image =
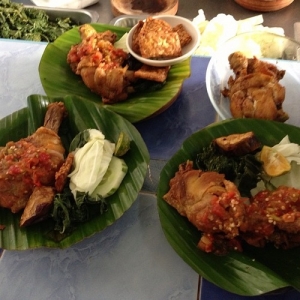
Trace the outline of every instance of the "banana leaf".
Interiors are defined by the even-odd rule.
[[[128,167],[128,172],[116,193],[107,198],[108,206],[108,210],[103,214],[93,218],[85,223],[80,223],[71,235],[58,242],[50,238],[48,234],[53,225],[50,219],[25,228],[19,228],[20,214],[13,214],[7,209],[0,209],[0,224],[5,226],[5,229],[0,230],[0,248],[11,250],[15,249],[19,250],[32,248],[45,247],[65,248],[90,236],[97,232],[101,231],[113,223],[123,215],[125,211],[129,209],[136,199],[144,181],[147,171],[149,160],[149,154],[146,146],[142,138],[139,133],[131,123],[117,114],[111,111],[99,106],[92,102],[83,100],[72,96],[67,96],[63,98],[50,98],[40,95],[32,95],[28,97],[28,107],[18,111],[0,121],[0,145],[5,145],[5,143],[12,140],[15,141],[32,133],[43,124],[44,117],[48,104],[54,101],[63,101],[68,111],[68,116],[66,120],[62,125],[60,135],[66,149],[68,149],[70,142],[77,133],[85,129],[92,128],[100,129],[104,133],[106,138],[116,143],[120,131],[124,131],[129,135],[131,142],[129,152],[123,157]]]
[[[140,93],[133,94],[125,101],[111,105],[104,105],[100,96],[90,91],[85,85],[79,76],[73,73],[70,67],[67,63],[67,55],[72,45],[79,43],[80,38],[77,26],[63,34],[52,43],[47,45],[41,59],[39,66],[39,73],[41,82],[46,94],[50,97],[55,97],[69,95],[76,95],[94,102],[101,106],[108,108],[134,123],[157,114],[168,108],[177,98],[180,92],[184,80],[190,76],[190,59],[173,66],[169,72],[166,84],[160,90],[154,91],[144,91]],[[90,24],[99,32],[110,30],[115,32],[120,39],[130,28],[127,28],[101,24]]]
[[[300,144],[300,128],[291,125],[269,121],[250,119],[227,120],[213,124],[195,133],[185,140],[181,148],[166,164],[161,173],[157,193],[157,202],[160,220],[165,236],[178,255],[197,272],[207,280],[224,289],[235,294],[252,296],[259,295],[282,288],[293,287],[300,291],[300,247],[288,250],[280,250],[270,245],[265,248],[257,248],[245,245],[243,252],[231,252],[225,256],[219,256],[202,252],[197,246],[201,234],[186,218],[179,215],[177,211],[165,202],[162,197],[169,189],[169,181],[175,174],[180,164],[188,160],[194,160],[202,148],[208,145],[215,138],[235,133],[241,133],[249,131],[254,131],[258,138],[263,144],[271,146],[279,142],[284,136],[289,135],[290,140]]]

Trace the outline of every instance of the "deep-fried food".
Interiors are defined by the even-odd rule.
[[[182,54],[182,50],[178,33],[173,31],[172,27],[166,21],[159,19],[153,19],[152,17],[148,17],[145,21],[143,26],[140,30],[138,37],[139,41],[139,45],[141,56],[145,58],[156,59],[168,59],[178,57]]]
[[[66,112],[63,103],[54,103],[49,106],[46,114],[44,126],[40,127],[37,131],[30,136],[22,139],[16,142],[8,142],[5,147],[1,149],[0,154],[0,206],[10,209],[14,213],[21,211],[26,205],[31,195],[36,187],[47,186],[54,186],[55,182],[55,174],[60,168],[64,161],[64,155],[65,151],[60,138],[57,134],[58,128]]]
[[[177,57],[182,54],[182,48],[189,44],[192,40],[192,36],[188,32],[182,24],[178,24],[177,26],[173,27],[165,21],[161,19],[157,19],[149,17],[144,21],[139,21],[133,33],[132,42],[132,48],[134,52],[146,58],[155,59],[168,59]]]
[[[192,40],[192,37],[184,27],[183,24],[178,24],[177,26],[173,27],[173,31],[178,33],[179,38],[180,42],[182,48],[189,44]]]
[[[181,215],[186,217],[198,230],[202,231],[202,236],[198,244],[199,248],[206,252],[213,252],[219,254],[223,254],[232,249],[242,251],[241,240],[245,241],[249,244],[258,247],[263,247],[268,243],[272,243],[279,248],[288,249],[293,247],[300,246],[300,190],[294,188],[283,186],[279,187],[274,191],[265,190],[260,192],[251,199],[241,197],[235,185],[231,182],[225,179],[224,176],[215,172],[205,172],[193,169],[192,161],[180,165],[178,170],[175,175],[170,181],[170,189],[162,198],[178,211]]]
[[[205,172],[193,169],[193,163],[189,161],[180,165],[175,177],[170,180],[170,189],[163,199],[177,210],[181,215],[186,216],[193,225],[199,230],[208,233],[222,233],[228,238],[235,238],[239,233],[238,228],[243,221],[245,213],[244,201],[236,187],[233,183],[225,179],[224,175],[213,172]]]
[[[141,30],[144,25],[144,23],[143,21],[139,21],[133,33],[132,40],[132,48],[135,53],[139,54],[141,53],[140,50],[139,39],[139,35]]]
[[[55,193],[55,189],[51,186],[41,186],[39,187],[35,187],[32,194],[30,196],[20,220],[20,226],[22,227],[26,226],[35,222],[41,221],[49,216],[49,213],[52,206]]]
[[[108,30],[99,34],[90,24],[86,24],[79,27],[81,39],[82,37],[81,43],[72,46],[67,56],[67,61],[71,67],[72,71],[78,75],[80,75],[86,86],[96,93],[102,96],[103,103],[112,103],[125,100],[128,96],[128,92],[127,88],[130,84],[126,76],[126,71],[128,67],[125,64],[128,54],[121,49],[115,48],[113,44],[116,40],[116,34]]]
[[[134,84],[140,79],[162,82],[166,80],[170,67],[162,68],[148,67],[143,64],[140,70],[130,69],[128,61],[129,55],[121,49],[114,48],[117,35],[108,30],[99,34],[90,24],[86,24],[79,27],[81,39],[80,43],[72,46],[67,56],[67,61],[74,73],[81,76],[84,83],[89,89],[102,97],[102,102],[106,104],[111,104],[126,100],[130,93],[134,92]],[[135,32],[133,42],[138,52],[139,43],[139,39]],[[141,30],[145,23],[141,20],[140,25],[138,30]]]
[[[281,186],[273,191],[264,190],[255,195],[246,211],[247,217],[241,226],[240,229],[242,237],[250,244],[259,247],[263,247],[268,242],[273,242],[276,247],[287,248],[295,247],[295,243],[300,246],[300,239],[299,235],[300,231],[300,190],[291,187]]]
[[[261,147],[261,143],[258,140],[254,132],[245,132],[247,133],[236,134],[232,134],[227,136],[223,136],[215,139],[213,141],[218,147],[220,149],[224,152],[228,154],[232,154],[237,156],[247,154],[245,153],[250,153],[256,150],[260,147]]]
[[[278,81],[283,78],[285,71],[283,70],[278,70],[276,66],[270,63],[258,60],[257,58],[248,59],[240,52],[234,52],[228,58],[230,66],[236,76],[231,76],[228,80],[228,88],[226,88],[221,91],[224,96],[229,98],[230,104],[230,109],[231,113],[234,118],[254,118],[272,120],[283,122],[289,118],[288,114],[281,108],[285,98],[285,88]]]
[[[138,70],[134,72],[135,77],[159,82],[164,82],[167,78],[168,73],[170,69],[170,66],[162,67],[154,67],[146,65],[142,65],[142,67]]]

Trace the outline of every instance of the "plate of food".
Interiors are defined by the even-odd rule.
[[[60,98],[50,98],[40,95],[30,95],[28,99],[28,107],[20,110],[0,120],[2,174],[1,179],[0,216],[1,222],[0,249],[18,250],[42,247],[66,248],[104,229],[122,216],[131,206],[137,198],[147,172],[149,155],[146,145],[138,132],[131,123],[119,115],[92,102],[71,96]]]
[[[291,286],[300,291],[299,279],[300,273],[297,267],[300,263],[299,256],[299,228],[293,227],[299,220],[299,195],[299,184],[296,191],[295,173],[289,172],[281,166],[281,155],[273,155],[274,146],[281,142],[287,138],[296,148],[296,156],[299,155],[300,129],[292,125],[273,121],[254,119],[232,119],[215,123],[195,133],[185,140],[181,148],[166,164],[161,173],[157,193],[158,210],[161,224],[167,240],[182,259],[204,278],[225,290],[240,295],[255,296]],[[278,184],[264,174],[265,161],[272,176],[279,165],[284,174],[273,178],[284,178],[290,174],[294,174],[292,187],[295,198],[290,204],[296,203],[297,209],[291,214],[295,217],[291,222],[292,234],[287,228],[279,227],[283,216],[273,206],[267,207],[266,194],[262,191],[267,187],[279,191]],[[263,178],[265,182],[261,192],[255,190]],[[266,223],[260,223],[254,216],[260,216]],[[282,236],[288,237],[288,243],[283,245]],[[249,224],[255,224],[256,232]],[[236,158],[239,162],[239,167],[235,164]],[[294,161],[292,167],[299,166]],[[245,164],[240,169],[243,159]],[[279,209],[286,209],[286,204]],[[271,209],[274,213],[266,214]],[[243,140],[249,142],[239,144]],[[277,202],[269,201],[270,205]],[[261,202],[257,205],[258,197]]]
[[[274,120],[300,126],[298,115],[299,114],[298,105],[297,87],[299,86],[300,70],[299,59],[300,61],[300,44],[297,42],[287,37],[267,32],[254,31],[237,35],[224,43],[223,47],[214,54],[208,65],[206,76],[206,81],[207,91],[211,102],[221,119],[245,117],[246,118],[256,118]]]
[[[129,28],[118,27],[110,25],[98,24],[85,24],[69,31],[59,37],[54,43],[48,44],[42,56],[39,67],[39,73],[42,85],[48,97],[55,97],[67,95],[73,95],[90,100],[117,113],[134,123],[164,111],[176,100],[181,90],[183,82],[190,74],[190,59],[171,67],[154,68],[147,66],[143,67],[132,58],[128,57],[128,53],[123,50]],[[98,45],[95,50],[94,44]],[[115,42],[119,43],[117,47]]]

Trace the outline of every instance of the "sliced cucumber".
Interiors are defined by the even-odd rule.
[[[115,156],[112,156],[112,158],[110,162],[107,170],[103,177],[102,181],[100,183],[93,192],[91,196],[93,197],[91,198],[96,198],[97,195],[102,197],[105,198],[113,194],[119,187],[121,183],[127,172],[128,168],[124,160]]]

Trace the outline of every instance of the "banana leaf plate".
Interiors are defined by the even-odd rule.
[[[125,101],[110,105],[104,105],[100,96],[90,91],[85,85],[79,76],[73,73],[70,67],[67,63],[67,55],[72,45],[79,43],[80,39],[78,28],[76,27],[63,34],[52,43],[47,45],[40,61],[39,70],[40,79],[47,96],[52,97],[71,95],[76,95],[94,102],[111,110],[119,114],[128,120],[133,123],[158,114],[167,109],[177,98],[180,93],[184,79],[190,76],[190,59],[171,67],[166,83],[161,90],[151,91],[146,91],[132,95]],[[110,25],[98,24],[90,24],[99,32],[110,30],[115,32],[120,39],[130,28],[118,27]]]
[[[146,146],[142,138],[139,133],[131,123],[117,114],[111,111],[99,106],[92,102],[80,99],[73,96],[67,96],[63,98],[50,98],[40,95],[32,95],[28,97],[28,108],[24,108],[0,120],[0,145],[5,145],[5,143],[12,140],[15,141],[32,134],[35,130],[43,124],[45,112],[49,103],[56,101],[63,101],[68,111],[68,117],[66,121],[62,126],[60,135],[66,149],[75,135],[82,130],[92,128],[100,129],[110,141],[116,142],[120,131],[126,132],[130,138],[130,151],[123,157],[128,167],[128,171],[118,190],[108,198],[108,210],[103,214],[95,217],[84,223],[80,223],[74,231],[70,235],[58,242],[48,237],[49,228],[51,228],[51,221],[47,220],[25,228],[19,228],[20,214],[12,214],[8,209],[0,209],[0,224],[5,226],[5,229],[0,230],[0,248],[11,250],[16,249],[20,250],[32,248],[45,247],[65,248],[90,236],[97,232],[101,231],[113,223],[123,215],[125,211],[129,209],[136,199],[144,181],[147,171],[149,160],[149,154]]]
[[[291,125],[268,121],[252,119],[229,119],[209,126],[195,133],[185,140],[181,148],[166,164],[161,173],[157,193],[157,201],[160,220],[165,236],[173,248],[183,260],[204,278],[218,286],[232,293],[251,296],[263,294],[283,288],[292,287],[300,291],[300,248],[285,250],[276,249],[271,245],[265,248],[257,248],[244,245],[244,252],[231,252],[225,256],[219,256],[202,252],[197,246],[201,233],[174,209],[165,202],[162,197],[169,189],[169,182],[174,176],[180,164],[188,160],[194,160],[202,148],[208,145],[215,138],[235,133],[241,133],[253,130],[263,144],[271,146],[277,143],[288,134],[291,141],[300,144],[300,128]]]

